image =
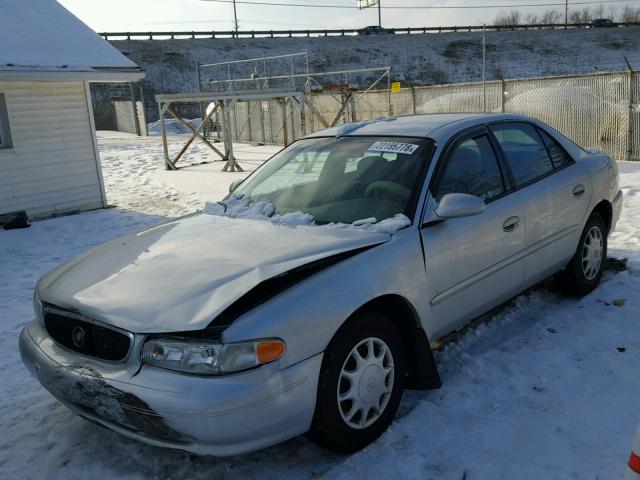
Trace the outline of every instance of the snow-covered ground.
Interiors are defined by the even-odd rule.
[[[430,392],[406,391],[397,421],[376,443],[349,458],[326,452],[301,437],[254,454],[222,459],[197,456],[150,447],[125,438],[80,419],[56,402],[22,366],[17,347],[18,332],[31,318],[31,294],[37,278],[55,266],[93,246],[120,235],[162,222],[168,217],[193,210],[224,195],[230,182],[241,174],[220,173],[221,162],[196,166],[177,172],[164,172],[159,139],[107,133],[99,136],[108,201],[119,207],[38,222],[26,229],[0,232],[0,479],[153,478],[189,479],[219,478],[319,478],[522,479],[598,479],[621,478],[640,414],[640,181],[640,164],[621,163],[621,184],[625,194],[623,216],[610,240],[610,256],[629,259],[629,270],[619,273],[607,272],[600,288],[579,301],[541,287],[518,297],[490,319],[451,341],[437,357],[444,387]],[[237,151],[242,164],[249,171],[278,148],[239,145]],[[192,152],[191,162],[210,158],[204,146]],[[177,149],[184,137],[172,138],[172,147]]]
[[[245,172],[221,172],[225,163],[200,140],[195,140],[177,164],[181,167],[178,171],[166,171],[160,137],[138,137],[132,134],[116,132],[98,132],[100,156],[108,203],[117,207],[138,212],[172,216],[186,214],[203,207],[206,201],[218,201],[227,195],[229,184],[237,179],[245,177],[258,166],[282,148],[278,146],[253,146],[246,144],[234,144],[234,154]],[[172,134],[169,138],[169,152],[174,157],[190,136]]]

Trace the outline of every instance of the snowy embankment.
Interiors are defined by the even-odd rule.
[[[610,241],[610,256],[629,259],[628,270],[620,273],[607,272],[601,287],[580,301],[541,287],[518,297],[492,318],[450,342],[436,355],[443,381],[442,389],[428,392],[406,391],[399,415],[389,431],[367,449],[350,457],[338,456],[318,448],[302,437],[254,454],[224,459],[197,456],[145,446],[82,420],[57,403],[22,366],[17,347],[19,330],[32,318],[31,297],[36,280],[48,270],[91,247],[118,236],[164,221],[166,217],[202,207],[205,201],[214,201],[239,174],[219,173],[222,163],[198,166],[194,172],[163,172],[159,140],[113,135],[101,136],[101,151],[109,201],[126,210],[110,209],[37,222],[28,230],[0,231],[0,359],[3,367],[0,371],[0,478],[25,479],[109,478],[128,479],[159,478],[328,478],[539,479],[621,478],[640,413],[640,333],[640,164],[621,163],[621,183],[625,196],[623,215]],[[243,146],[242,166],[257,165],[275,149]]]

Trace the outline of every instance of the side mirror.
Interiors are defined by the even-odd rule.
[[[235,179],[229,186],[229,194],[233,193],[236,189],[244,180],[245,179]]]
[[[485,202],[482,198],[472,195],[460,193],[450,193],[444,195],[436,206],[435,211],[437,216],[444,219],[464,217],[476,215],[483,213],[486,208]]]

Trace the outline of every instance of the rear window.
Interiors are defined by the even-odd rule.
[[[527,184],[546,175],[555,169],[546,147],[536,129],[531,125],[523,123],[500,123],[491,127],[492,132],[503,150],[514,177],[517,186]]]
[[[554,168],[560,168],[573,162],[573,161],[555,139],[545,132],[541,130],[539,130],[541,136],[547,148],[553,164]]]

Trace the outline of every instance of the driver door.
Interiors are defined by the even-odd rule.
[[[429,196],[421,233],[426,266],[429,318],[436,336],[445,334],[501,303],[520,291],[524,275],[524,209],[518,200],[519,192],[510,192],[510,185],[503,166],[499,160],[487,130],[483,127],[464,134],[455,140],[444,152],[440,159],[430,186]],[[487,209],[479,215],[441,220],[435,213],[437,203],[446,193],[465,193],[484,198]]]

